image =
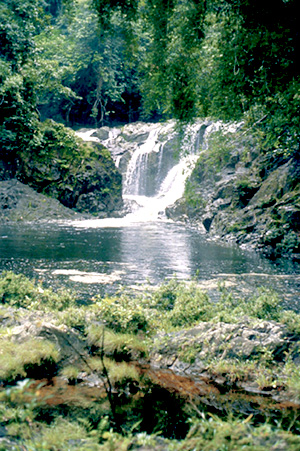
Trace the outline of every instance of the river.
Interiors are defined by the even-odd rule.
[[[229,288],[241,291],[248,295],[259,286],[265,286],[279,291],[286,307],[298,309],[299,305],[300,270],[299,265],[284,261],[273,263],[261,257],[257,253],[240,249],[235,246],[209,241],[204,233],[180,224],[164,221],[129,223],[114,219],[111,224],[107,221],[92,220],[83,222],[30,224],[0,225],[0,270],[12,270],[45,282],[50,287],[66,286],[76,291],[79,299],[87,302],[96,294],[112,293],[123,287],[133,287],[140,290],[144,285],[156,285],[175,276],[181,280],[197,280],[204,288],[213,293],[220,282],[226,282]]]
[[[214,297],[220,282],[243,295],[251,295],[259,286],[266,286],[279,292],[286,307],[300,310],[300,265],[286,260],[272,262],[260,256],[256,252],[241,249],[236,246],[210,240],[203,230],[198,230],[167,220],[163,214],[164,208],[182,195],[185,181],[197,156],[202,141],[201,149],[205,148],[205,135],[209,130],[210,124],[197,123],[189,134],[189,146],[185,145],[184,153],[173,156],[177,138],[172,123],[162,124],[143,124],[129,125],[122,132],[118,129],[106,129],[102,141],[109,149],[119,167],[123,168],[124,198],[134,203],[135,209],[124,218],[96,219],[80,221],[58,222],[49,221],[44,223],[0,224],[0,271],[9,270],[25,274],[53,287],[66,286],[76,291],[78,298],[85,302],[90,300],[95,294],[113,293],[125,286],[140,290],[144,285],[153,286],[173,277],[183,280],[195,280]],[[80,133],[85,139],[98,140],[93,130]]]

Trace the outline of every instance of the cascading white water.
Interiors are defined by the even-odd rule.
[[[190,175],[201,148],[208,122],[198,121],[182,130],[177,130],[175,120],[160,124],[151,124],[141,123],[129,124],[121,128],[112,128],[104,127],[98,131],[94,130],[77,133],[82,139],[100,142],[109,149],[116,164],[123,174],[123,199],[132,204],[132,212],[125,217],[121,219],[123,225],[134,222],[146,222],[163,218],[166,207],[172,204],[183,195],[186,178]],[[111,219],[103,222],[111,223]],[[99,138],[95,137],[96,133]]]

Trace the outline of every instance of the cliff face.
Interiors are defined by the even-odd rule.
[[[199,159],[187,184],[184,197],[173,206],[167,209],[167,217],[203,226],[210,235],[248,247],[260,250],[269,257],[277,257],[287,254],[292,254],[295,258],[299,258],[300,246],[300,164],[298,158],[291,158],[277,157],[275,153],[261,153],[256,145],[245,146],[233,143],[226,155],[220,153],[216,156],[209,148],[201,154]]]

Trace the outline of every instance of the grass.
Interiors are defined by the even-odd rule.
[[[280,298],[272,291],[261,289],[256,295],[246,299],[233,296],[231,292],[220,286],[219,301],[215,302],[193,282],[186,284],[174,279],[151,291],[146,291],[136,296],[124,292],[112,297],[96,297],[94,304],[86,306],[78,306],[70,293],[55,293],[21,275],[4,272],[0,278],[0,320],[8,321],[7,327],[0,329],[0,378],[6,386],[6,391],[0,391],[0,424],[14,441],[13,449],[44,450],[127,450],[149,445],[150,449],[216,451],[230,450],[262,451],[266,449],[297,451],[300,447],[299,431],[300,427],[296,410],[294,418],[288,410],[282,421],[259,424],[249,417],[215,416],[195,410],[188,413],[191,422],[189,434],[183,439],[175,439],[177,431],[171,440],[161,436],[145,430],[144,419],[155,401],[155,421],[160,421],[153,428],[168,424],[172,412],[166,409],[163,400],[165,389],[154,385],[140,374],[133,361],[146,360],[156,337],[160,337],[168,348],[171,337],[200,323],[205,323],[209,329],[217,323],[244,323],[246,318],[249,325],[261,324],[265,321],[276,321],[284,324],[289,334],[296,340],[300,333],[300,315],[291,311],[284,311],[280,305]],[[113,396],[123,421],[121,431],[116,431],[108,402],[91,402],[68,410],[64,407],[52,409],[48,406],[47,411],[33,389],[29,393],[25,383],[22,389],[15,381],[29,377],[50,377],[57,369],[59,351],[54,343],[38,338],[28,338],[21,343],[14,341],[14,333],[10,325],[21,322],[23,316],[28,316],[29,311],[39,315],[44,312],[59,323],[76,328],[89,349],[90,355],[85,366],[82,360],[82,366],[69,362],[60,368],[59,375],[66,377],[71,385],[77,381],[79,373],[94,373],[101,379],[108,377],[112,386]],[[228,385],[248,381],[253,382],[261,389],[280,389],[294,400],[300,399],[300,371],[292,351],[279,362],[268,347],[261,347],[253,357],[245,359],[239,357],[229,358],[225,341],[216,355],[209,343],[193,341],[188,341],[179,346],[179,359],[192,364],[204,349],[208,350],[202,361],[208,373],[215,377],[222,376]],[[144,398],[149,400],[148,408],[143,404]],[[14,384],[9,389],[8,383]]]
[[[53,372],[55,365],[59,358],[59,351],[55,345],[47,340],[35,338],[26,339],[21,343],[13,341],[11,338],[2,338],[0,341],[1,352],[0,353],[0,380],[7,383],[16,379],[23,378],[34,373],[42,375],[44,374],[44,377],[48,376],[49,371]]]
[[[90,326],[89,325],[87,337],[90,345],[97,348],[102,351],[107,355],[112,357],[115,359],[137,360],[139,358],[146,357],[148,351],[147,346],[142,337],[127,333],[128,334],[121,334],[110,330],[106,330],[101,326],[95,324]]]
[[[21,274],[16,274],[10,271],[2,273],[0,280],[0,304],[8,304],[12,306],[25,308],[35,310],[61,311],[70,306],[75,304],[75,296],[67,290],[63,289],[56,293],[53,290],[44,288],[41,284],[33,282],[23,275]]]

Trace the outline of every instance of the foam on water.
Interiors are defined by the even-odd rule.
[[[110,151],[115,161],[116,166],[120,166],[124,152],[129,153],[130,157],[123,173],[123,199],[130,202],[132,206],[132,211],[122,218],[115,218],[95,219],[80,221],[74,221],[73,225],[80,228],[115,227],[127,227],[132,224],[156,221],[166,221],[165,209],[182,197],[186,180],[192,170],[201,150],[204,133],[199,140],[199,132],[209,124],[200,121],[188,127],[180,139],[180,148],[172,148],[172,140],[179,134],[176,130],[174,120],[164,124],[130,124],[124,127],[122,133],[119,129],[113,128],[108,130],[108,138],[101,141],[95,137],[96,130],[77,132],[77,135],[86,140],[102,142]],[[155,175],[151,171],[151,154],[157,154],[157,165]],[[145,181],[148,177],[148,191],[150,184],[150,191],[156,193],[152,195],[145,195]],[[169,145],[168,154],[165,149],[165,145]],[[176,153],[180,154],[175,158]]]

